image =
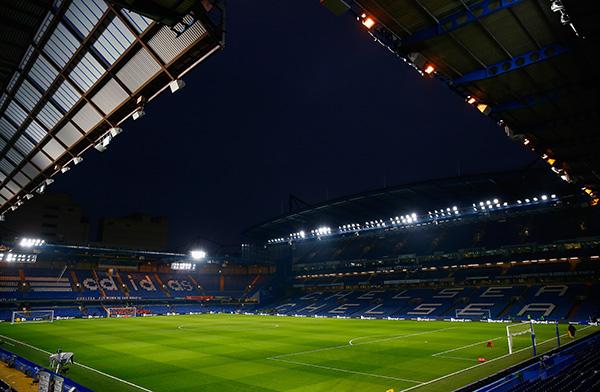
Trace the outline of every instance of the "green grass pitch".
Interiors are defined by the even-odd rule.
[[[515,337],[515,354],[508,356],[505,323],[466,323],[307,318],[215,314],[211,315],[177,316],[119,319],[67,320],[41,324],[0,324],[3,347],[47,367],[48,353],[58,349],[75,352],[76,361],[81,364],[70,368],[69,377],[97,391],[157,392],[196,391],[277,391],[296,392],[319,391],[342,391],[383,392],[388,390],[447,391],[477,380],[531,357],[530,335]],[[535,325],[540,353],[556,346],[554,325]],[[596,329],[579,327],[578,338]],[[485,347],[488,340],[494,340],[494,348]],[[480,356],[488,360],[483,365],[476,361]],[[566,325],[560,325],[561,334],[566,333]],[[572,340],[562,336],[563,344]]]

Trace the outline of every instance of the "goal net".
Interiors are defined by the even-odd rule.
[[[119,318],[136,317],[137,312],[135,307],[110,307],[106,309],[108,318]]]
[[[536,355],[536,349],[535,332],[534,327],[532,322],[526,322],[522,323],[508,325],[506,328],[508,343],[509,354],[513,354],[516,350],[526,348],[532,345],[534,356]]]
[[[12,311],[12,324],[18,323],[33,322],[54,322],[54,310],[30,310],[28,311]]]

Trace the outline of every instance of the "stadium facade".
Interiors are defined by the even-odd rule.
[[[341,346],[308,348],[305,341],[296,352],[270,356],[261,360],[331,372],[394,380],[408,392],[481,366],[487,359],[446,355],[467,348],[492,349],[496,340],[507,339],[509,354],[498,354],[491,360],[522,359],[531,348],[534,356],[524,375],[511,371],[496,375],[497,381],[467,386],[465,390],[548,390],[550,382],[560,390],[593,390],[599,386],[598,335],[591,332],[600,317],[600,232],[597,189],[596,84],[587,81],[595,19],[574,1],[511,0],[446,2],[322,0],[335,14],[350,13],[369,34],[424,76],[438,78],[478,111],[493,118],[508,135],[540,155],[548,169],[478,175],[421,182],[358,194],[302,208],[247,229],[238,255],[218,257],[199,251],[180,253],[53,243],[44,238],[18,238],[0,247],[0,319],[15,324],[63,319],[98,319],[227,313],[252,315],[285,317],[289,320],[335,319],[404,321],[382,338],[362,345],[431,334],[459,327],[428,329],[421,323],[463,323],[471,334],[501,323],[507,335],[474,342],[425,356],[441,367],[450,363],[456,370],[435,378],[417,380],[339,367],[371,356],[360,353],[351,361],[331,353],[368,337],[363,330]],[[166,12],[159,23],[149,19],[153,9],[146,3],[135,13],[114,5],[132,1],[72,0],[32,4],[20,0],[1,7],[14,23],[3,25],[2,44],[11,48],[2,54],[0,110],[0,212],[16,208],[52,184],[53,177],[80,163],[87,149],[105,150],[128,118],[141,119],[150,101],[167,88],[174,92],[183,86],[180,77],[223,45],[221,8],[204,6],[182,16]],[[561,348],[561,326],[576,325],[594,336]],[[43,380],[39,366],[0,347],[0,357]],[[548,358],[538,356],[534,324],[544,325],[545,341],[557,347]],[[90,390],[50,372],[57,390]],[[417,332],[397,335],[399,325],[419,325]],[[313,353],[318,355],[305,363],[288,358]],[[395,364],[409,361],[391,355],[386,345],[381,348]],[[512,340],[525,335],[523,346],[513,352]],[[216,319],[218,327],[205,335],[218,334],[225,326]],[[415,356],[429,343],[419,340]],[[125,380],[125,384],[146,391],[151,390]],[[185,330],[182,323],[167,332]],[[274,331],[280,324],[268,322]],[[247,328],[234,333],[250,334]]]

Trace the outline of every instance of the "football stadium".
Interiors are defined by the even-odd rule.
[[[85,163],[112,158],[104,152],[118,147],[123,130],[140,123],[153,126],[145,113],[167,111],[166,102],[193,88],[184,82],[230,48],[225,45],[227,13],[237,6],[220,0],[184,1],[152,0],[13,0],[0,3],[0,299],[0,391],[157,391],[356,391],[373,392],[436,391],[600,391],[600,235],[598,135],[598,83],[593,78],[594,51],[598,48],[598,6],[589,2],[565,0],[315,0],[324,19],[346,23],[405,70],[415,83],[443,85],[456,100],[536,158],[528,167],[424,178],[352,192],[311,203],[290,194],[289,207],[243,227],[239,243],[226,247],[197,241],[186,248],[170,245],[164,220],[140,215],[101,220],[97,241],[90,239],[90,223],[82,218],[79,205],[51,191],[72,168],[86,172]],[[172,110],[194,110],[192,103],[179,101]]]

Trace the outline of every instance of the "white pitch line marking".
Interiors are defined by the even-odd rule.
[[[424,382],[414,380],[382,375],[364,372],[354,371],[346,369],[330,367],[328,366],[313,364],[296,361],[292,361],[288,360],[273,358],[268,358],[266,359],[297,365],[313,367],[328,370],[359,375],[372,377],[379,378],[388,379],[398,381],[402,381],[417,384],[421,384]]]
[[[476,360],[472,358],[461,357],[451,356],[439,355],[441,356],[437,356],[437,358],[441,358],[450,359],[460,360],[472,362],[476,362]]]
[[[509,356],[526,350],[531,349],[531,347],[526,347],[513,352],[513,354],[506,354],[496,358],[465,368],[431,380],[418,385],[401,390],[398,392],[406,392],[418,388],[422,386],[428,385],[447,378],[464,372],[489,363],[505,358]],[[543,341],[537,344],[538,346],[552,340],[557,339],[555,337]],[[591,327],[589,325],[579,330],[582,331]],[[563,334],[559,336],[561,337],[565,336],[568,334]]]
[[[353,346],[357,346],[376,343],[389,341],[403,338],[408,337],[417,336],[432,333],[437,332],[454,329],[458,328],[459,327],[447,327],[449,328],[445,328],[434,330],[421,332],[417,333],[402,335],[395,336],[388,338],[381,339],[370,341],[367,342],[354,344]]]
[[[448,353],[456,351],[475,346],[480,344],[485,343],[491,340],[493,341],[504,338],[502,337],[495,337],[497,338],[490,339],[463,346],[448,350],[432,354],[432,356],[439,356]]]
[[[390,376],[380,375],[371,373],[354,371],[346,369],[338,368],[315,364],[313,364],[297,361],[286,360],[281,358],[319,352],[351,347],[399,339],[416,336],[438,332],[458,328],[456,327],[445,328],[395,336],[362,343],[352,344],[351,342],[359,338],[355,338],[350,340],[348,345],[344,345],[334,346],[317,349],[279,355],[267,358],[265,359],[298,365],[306,366],[347,373],[367,376],[407,382],[418,384],[422,384],[424,382],[414,380]],[[365,336],[365,338],[370,336]]]
[[[421,332],[409,334],[394,336],[389,338],[381,339],[376,340],[362,343],[351,344],[347,344],[327,347],[316,349],[284,354],[273,356],[266,359],[274,359],[300,355],[319,352],[327,351],[337,349],[352,347],[363,345],[370,344],[387,341],[394,340],[415,336],[438,332],[446,330],[458,328],[456,327],[449,327],[440,329]]]
[[[74,364],[81,367],[97,373],[120,382],[147,392],[153,392],[152,390],[142,387],[136,384],[130,382],[111,375],[83,364],[76,362]],[[51,355],[52,353],[29,344],[6,336],[1,334],[0,337],[7,339],[22,345],[46,354]]]
[[[369,336],[363,336],[354,338],[349,340],[348,343],[349,345],[353,345],[353,342],[356,340],[368,338],[372,337],[381,336],[379,335],[371,335]]]
[[[193,330],[198,329],[195,327],[208,327],[205,325],[200,323],[196,324],[192,324],[188,323],[189,324],[182,324],[178,326],[177,325],[177,329],[182,330]],[[255,328],[246,328],[240,329],[237,331],[247,331],[262,330],[266,327],[263,324],[263,326]],[[266,324],[272,328],[278,328],[281,326],[278,324]],[[218,324],[217,327],[222,330],[222,324]],[[259,325],[258,323],[254,323],[253,325]],[[226,325],[231,327],[233,325]]]

